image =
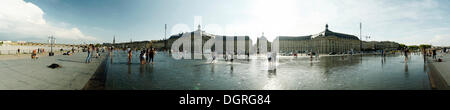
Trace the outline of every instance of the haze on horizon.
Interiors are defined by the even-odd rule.
[[[359,36],[359,22],[363,24],[362,36],[370,36],[370,39],[363,38],[363,40],[376,41],[393,41],[409,45],[430,44],[438,46],[450,46],[450,7],[450,1],[445,0],[324,0],[24,0],[0,0],[0,40],[26,41],[33,42],[47,42],[48,35],[54,35],[57,39],[57,43],[79,44],[88,43],[111,43],[114,35],[117,42],[123,42],[149,40],[159,40],[164,38],[164,24],[168,24],[168,37],[173,34],[196,30],[199,23],[204,31],[217,35],[243,36],[247,35],[254,39],[262,34],[271,39],[277,36],[299,36],[315,34],[324,30],[325,24],[329,24],[332,31],[350,34]]]

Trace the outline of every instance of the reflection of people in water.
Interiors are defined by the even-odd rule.
[[[409,76],[409,72],[408,65],[409,64],[405,63],[405,77],[408,77]]]
[[[409,62],[408,61],[408,51],[410,51],[406,48],[404,49],[405,63]]]
[[[230,75],[233,76],[233,73],[234,69],[233,64],[230,64]]]
[[[268,53],[268,65],[269,71],[272,70],[276,70],[276,59],[277,61],[276,56],[277,56],[275,52],[270,52],[272,53]]]
[[[140,66],[140,71],[139,71],[141,76],[144,76],[145,71],[145,67],[147,66],[141,65]]]
[[[131,69],[131,65],[128,65],[128,74],[131,74],[132,70]]]
[[[233,62],[234,58],[234,54],[231,54],[230,57],[230,61]]]
[[[426,60],[427,52],[425,48],[422,48],[422,52],[424,60],[425,64],[426,62]]]
[[[381,60],[382,66],[383,68],[384,64],[386,64],[386,58],[384,57],[383,56]]]
[[[268,73],[268,77],[271,78],[275,77],[277,73],[276,74],[276,69],[274,70],[269,70]]]

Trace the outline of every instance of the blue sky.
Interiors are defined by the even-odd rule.
[[[60,43],[90,43],[111,42],[115,34],[117,42],[126,42],[130,40],[155,40],[164,38],[164,24],[168,24],[168,35],[181,32],[195,30],[198,24],[201,24],[203,29],[210,33],[220,35],[249,35],[252,39],[261,36],[262,31],[270,39],[276,36],[297,36],[315,34],[324,30],[325,24],[329,24],[331,30],[355,35],[359,35],[359,23],[363,22],[363,36],[371,36],[371,38],[362,40],[393,41],[410,45],[421,44],[450,45],[450,1],[446,0],[24,0],[2,0],[5,11],[0,11],[0,40],[20,40],[38,42],[46,42],[48,35],[55,35]]]

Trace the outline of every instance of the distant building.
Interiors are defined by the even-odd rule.
[[[328,29],[328,25],[326,25],[325,30],[319,33],[314,35],[302,36],[278,36],[278,47],[280,53],[298,53],[313,52],[322,54],[326,54],[334,52],[337,53],[342,53],[357,52],[361,50],[393,50],[397,49],[400,45],[398,43],[389,41],[369,41],[371,42],[362,41],[356,36],[342,33],[334,32]],[[215,44],[211,50],[211,51],[215,51],[215,46],[219,45],[223,45],[223,52],[218,52],[219,54],[224,53],[231,53],[225,49],[234,47],[234,54],[245,52],[245,54],[250,53],[251,47],[255,47],[257,53],[263,52],[262,51],[261,45],[267,45],[267,52],[271,52],[273,44],[264,36],[258,38],[254,46],[248,36],[228,36],[214,35],[201,30],[200,26],[196,31],[172,35],[166,40],[155,40],[147,42],[133,42],[132,47],[152,47],[161,50],[165,49],[170,50],[172,45],[176,40],[180,38],[185,34],[190,34],[191,42],[193,42],[194,38],[194,33],[199,32],[202,34],[202,44],[203,44],[210,39],[214,38],[215,39],[219,37],[223,37],[223,43]],[[242,44],[241,40],[244,40],[245,50],[238,50],[237,46]],[[131,46],[130,44],[124,43],[120,43],[118,44],[114,44],[120,47],[127,47]],[[234,42],[230,44],[225,41],[232,39]],[[195,44],[191,43],[191,50],[192,52]],[[361,48],[361,41],[362,43],[362,49]],[[182,50],[181,46],[179,49]],[[148,45],[144,44],[148,43]],[[267,42],[260,42],[265,41]]]
[[[12,41],[8,41],[4,40],[5,41],[0,41],[1,44],[8,44],[12,43]]]
[[[17,41],[18,44],[24,44],[28,42],[25,41]]]
[[[400,45],[401,44],[391,41],[367,41],[369,42],[364,41],[363,44],[363,49],[367,51],[374,50],[395,50],[399,49]]]
[[[315,35],[303,36],[279,36],[279,48],[281,53],[294,52],[299,53],[310,52],[310,51],[323,54],[327,54],[333,52],[339,53],[355,51],[359,51],[360,49],[360,44],[361,40],[357,37],[353,35],[346,34],[334,32],[329,30],[327,25],[326,24],[325,30]]]
[[[199,32],[201,32],[202,36],[202,44],[205,44],[208,40],[213,39],[218,39],[222,38],[223,43],[214,44],[212,48],[211,47],[211,51],[215,51],[219,54],[223,54],[228,53],[228,54],[232,53],[237,54],[244,54],[249,53],[251,44],[249,36],[228,36],[216,35],[208,33],[202,30],[200,26],[199,26],[197,30],[192,32],[187,32],[190,34],[191,40],[191,51],[193,51],[194,45],[194,33]],[[182,33],[174,35],[173,35],[168,38],[170,39],[167,39],[167,49],[171,50],[171,47],[174,42],[178,39],[182,37],[182,36],[187,33]],[[163,48],[164,44],[164,41],[158,41],[158,42],[151,44],[156,48]],[[219,52],[220,51],[216,51],[216,47],[214,46],[219,46],[220,45],[223,47],[223,51]],[[240,49],[237,49],[238,45],[246,46],[244,50]],[[228,51],[227,52],[227,48],[234,48],[233,51]],[[227,40],[231,40],[231,43],[227,43]],[[207,51],[202,48],[202,52]],[[232,50],[230,49],[228,49],[228,50]],[[180,50],[182,49],[181,47]]]

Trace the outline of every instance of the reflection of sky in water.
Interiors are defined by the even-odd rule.
[[[254,60],[238,60],[233,63],[220,61],[210,65],[210,61],[202,60],[175,60],[165,54],[160,52],[156,57],[155,64],[140,65],[137,55],[133,57],[133,64],[127,65],[128,59],[126,53],[115,54],[112,58],[108,60],[107,69],[107,78],[106,89],[145,90],[301,90],[344,89],[370,90],[375,89],[430,89],[429,81],[426,72],[426,68],[421,57],[414,54],[406,65],[402,56],[389,56],[384,59],[378,56],[366,56],[362,58],[359,56],[335,57],[323,57],[311,61],[308,57],[300,57],[296,58],[288,57],[280,57],[276,71],[269,70],[267,60],[262,59]]]

